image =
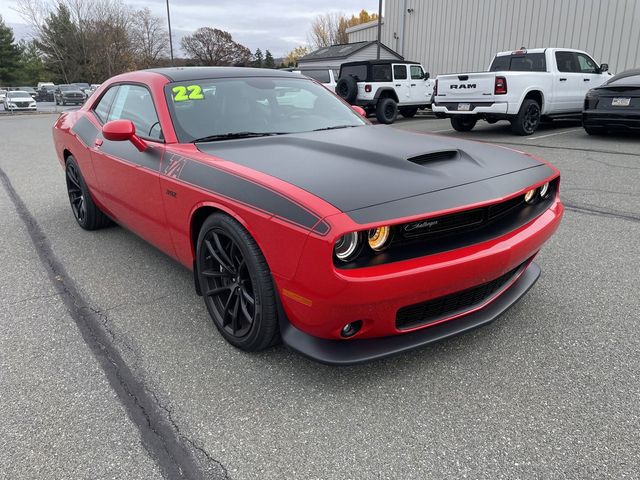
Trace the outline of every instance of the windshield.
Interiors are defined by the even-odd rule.
[[[7,97],[8,98],[12,99],[25,98],[31,99],[31,97],[27,92],[21,91],[11,91],[13,92],[8,92]]]
[[[168,84],[165,88],[165,94],[179,141],[185,143],[216,136],[229,138],[262,134],[281,134],[306,132],[323,129],[355,127],[365,125],[366,121],[321,85],[304,78],[281,78],[251,77],[241,78],[210,79]]]

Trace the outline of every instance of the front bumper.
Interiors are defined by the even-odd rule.
[[[297,273],[290,279],[274,276],[283,308],[281,318],[285,319],[281,328],[284,342],[292,348],[320,361],[330,363],[355,363],[381,357],[419,346],[493,320],[527,290],[535,280],[531,273],[539,270],[532,265],[513,283],[506,286],[496,295],[456,314],[445,314],[436,321],[420,323],[407,327],[400,325],[398,312],[405,307],[432,301],[476,287],[499,278],[520,265],[526,265],[557,229],[564,210],[558,197],[554,202],[544,213],[525,225],[500,237],[465,247],[412,259],[369,267],[344,270],[329,266],[322,259],[329,254],[319,248],[323,243],[308,241],[302,255]],[[362,320],[363,326],[355,336],[349,339],[342,338],[340,333],[345,324]],[[336,348],[335,358],[330,352]],[[503,307],[492,307],[495,302]],[[354,354],[346,353],[353,348]],[[516,287],[527,284],[526,288]]]
[[[406,352],[462,333],[474,329],[491,322],[501,315],[523,296],[536,282],[540,274],[540,269],[537,264],[531,263],[514,283],[490,303],[481,309],[458,318],[405,334],[379,338],[344,341],[318,338],[303,332],[281,317],[280,331],[283,343],[292,349],[316,361],[330,365],[349,365],[367,362]]]

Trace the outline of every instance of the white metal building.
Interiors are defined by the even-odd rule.
[[[520,48],[551,47],[575,48],[588,51],[598,63],[608,63],[613,73],[640,66],[640,0],[385,0],[381,41],[407,59],[421,62],[432,76],[442,73],[486,70],[496,52]],[[347,29],[350,43],[377,39],[377,21]]]

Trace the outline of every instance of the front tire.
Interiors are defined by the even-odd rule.
[[[477,122],[477,119],[472,117],[451,117],[451,124],[454,130],[461,132],[467,132],[472,130],[475,126]]]
[[[376,117],[379,123],[384,124],[392,124],[395,120],[397,116],[398,111],[397,104],[392,98],[383,98],[378,101],[376,108]]]
[[[278,319],[273,281],[266,261],[255,241],[242,225],[227,215],[215,212],[206,219],[200,231],[197,246],[197,274],[200,287],[208,312],[214,324],[223,337],[234,346],[245,351],[259,351],[276,343],[279,339]]]
[[[111,224],[111,220],[95,205],[85,182],[80,172],[78,165],[73,156],[68,156],[65,169],[67,189],[72,211],[76,220],[80,227],[86,230],[95,230],[103,228]]]
[[[518,113],[511,123],[513,132],[518,135],[525,136],[533,134],[537,129],[540,123],[541,115],[541,111],[539,103],[532,99],[525,99],[523,102]]]

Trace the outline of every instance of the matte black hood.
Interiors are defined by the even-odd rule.
[[[410,132],[379,125],[307,133],[197,144],[200,151],[237,163],[278,178],[310,192],[346,213],[392,202],[397,207],[402,200],[481,182],[477,187],[491,198],[506,194],[487,188],[487,180],[523,171],[543,169],[531,181],[551,175],[552,171],[544,164],[530,157],[505,149],[480,143]],[[389,207],[389,212],[382,217],[411,215],[415,208],[393,208]],[[379,214],[358,218],[363,222],[381,219]],[[481,201],[477,198],[457,198],[459,204]],[[423,211],[432,210],[422,203]],[[513,191],[525,186],[513,185]]]

